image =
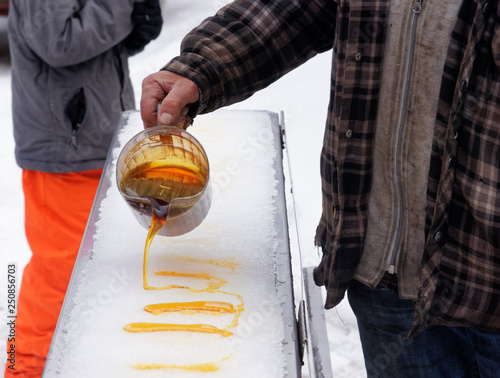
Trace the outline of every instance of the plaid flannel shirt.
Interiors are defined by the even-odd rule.
[[[333,48],[331,96],[321,159],[323,210],[315,241],[323,250],[323,259],[314,272],[315,282],[327,288],[326,309],[335,306],[344,296],[362,254],[367,221],[367,202],[371,184],[372,154],[387,18],[391,0],[274,0],[260,1],[236,0],[187,35],[183,42],[182,53],[163,68],[191,78],[200,88],[200,102],[194,113],[205,113],[245,99],[320,52]],[[500,330],[500,12],[497,0],[464,0],[453,34],[443,75],[428,185],[427,240],[423,255],[422,284],[416,310],[413,335],[429,324],[463,325],[490,331]]]

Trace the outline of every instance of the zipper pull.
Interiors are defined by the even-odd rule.
[[[422,8],[422,6],[423,0],[415,0],[414,7],[413,6],[413,11],[415,14],[419,14],[421,12]]]
[[[76,136],[77,128],[76,128],[72,130],[71,143],[72,147],[77,148],[78,146],[77,147]]]

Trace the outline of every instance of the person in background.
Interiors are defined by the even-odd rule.
[[[478,373],[483,377],[500,377],[500,1],[494,0],[387,1],[383,0],[235,0],[185,36],[179,56],[143,80],[141,114],[146,128],[157,123],[178,124],[183,118],[209,112],[245,99],[316,55],[333,48],[330,102],[321,158],[323,212],[314,242],[322,248],[323,258],[314,272],[315,283],[326,286],[326,309],[336,306],[347,293],[358,323],[368,377],[468,377]]]
[[[9,42],[12,64],[12,106],[16,161],[23,170],[22,176],[25,199],[25,231],[33,255],[24,270],[18,302],[14,344],[9,342],[6,349],[15,351],[15,358],[7,363],[4,377],[40,377],[42,373],[60,311],[114,131],[121,111],[135,108],[133,90],[129,76],[127,57],[140,51],[159,34],[163,23],[159,0],[84,0],[48,1],[11,0],[9,14]]]

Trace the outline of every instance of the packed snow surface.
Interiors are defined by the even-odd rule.
[[[74,304],[68,319],[60,318],[57,334],[64,334],[65,345],[51,352],[51,359],[62,361],[57,373],[48,376],[75,377],[154,377],[174,368],[176,376],[196,376],[195,372],[188,370],[201,364],[210,364],[218,370],[210,374],[214,377],[284,377],[285,362],[282,348],[285,341],[282,304],[285,300],[292,301],[292,296],[282,298],[276,284],[292,285],[277,273],[277,256],[276,198],[280,189],[276,178],[275,162],[278,156],[269,114],[265,112],[227,111],[199,118],[191,130],[204,147],[209,158],[213,199],[211,209],[202,224],[188,234],[174,237],[156,236],[151,247],[148,269],[148,285],[156,287],[171,287],[163,290],[145,290],[143,286],[142,260],[147,230],[140,226],[122,197],[114,180],[117,156],[124,144],[143,127],[138,112],[130,115],[108,162],[113,172],[102,179],[112,181],[98,208],[99,215],[94,234],[92,251],[90,256],[80,255],[79,259],[89,260],[73,272],[72,285],[80,281],[75,294],[69,298]],[[210,315],[199,313],[167,313],[155,315],[143,310],[144,306],[150,304],[195,301],[218,301],[231,303],[234,307],[243,306],[237,325],[230,327],[237,313]],[[133,333],[124,331],[124,326],[136,322],[146,322],[176,324],[206,324],[230,331],[232,335],[225,337],[219,334],[177,331]],[[154,275],[158,272],[193,273],[196,277],[178,277]],[[145,370],[137,369],[142,363],[156,368]],[[107,188],[105,181],[99,190]],[[177,284],[184,288],[170,288]],[[208,289],[211,283],[216,289]]]

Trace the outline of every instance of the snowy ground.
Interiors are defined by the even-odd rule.
[[[292,176],[298,227],[298,238],[302,255],[302,266],[315,266],[319,260],[318,254],[313,244],[314,233],[321,211],[321,202],[319,168],[319,159],[328,102],[331,53],[325,53],[315,58],[248,100],[231,108],[238,109],[266,110],[284,113],[287,133],[287,144]],[[5,343],[8,333],[6,313],[7,301],[7,270],[10,263],[16,264],[17,282],[21,281],[22,269],[29,259],[30,253],[24,234],[23,198],[21,184],[21,171],[15,164],[12,131],[10,88],[10,67],[8,56],[1,50],[4,45],[0,44],[0,165],[2,172],[0,191],[0,281],[4,283],[0,292],[0,349],[5,350]],[[178,53],[180,41],[189,30],[226,3],[226,0],[166,0],[163,10],[165,24],[161,36],[148,45],[144,52],[130,59],[131,76],[138,102],[141,92],[141,82],[143,77],[152,72],[156,71]],[[365,377],[360,344],[354,316],[347,302],[343,301],[337,308],[326,312],[332,369],[335,377]],[[0,42],[4,39],[5,18],[0,20]],[[295,260],[295,272],[300,264]],[[2,354],[2,365],[5,361],[5,354]]]

